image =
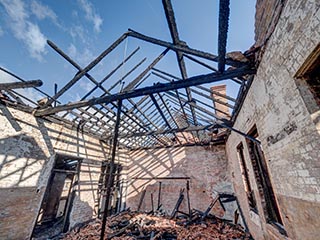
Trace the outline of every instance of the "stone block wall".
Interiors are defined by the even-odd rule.
[[[255,26],[255,36],[256,46],[259,46],[265,43],[268,38],[270,37],[274,30],[276,26],[283,7],[286,1],[287,0],[258,0],[256,1]]]
[[[187,179],[176,179],[179,178],[190,178],[190,197],[191,207],[203,211],[208,207],[212,199],[212,195],[215,191],[224,192],[233,192],[227,170],[228,163],[226,158],[224,145],[218,145],[211,148],[205,147],[190,147],[166,148],[147,150],[132,151],[130,154],[130,161],[128,167],[128,177],[129,185],[127,199],[128,206],[135,211],[138,207],[142,191],[145,189],[146,193],[141,206],[142,211],[151,211],[151,192],[153,195],[155,209],[158,201],[159,183],[161,181],[162,186],[160,202],[167,214],[171,214],[178,199],[180,189],[186,188]],[[212,211],[219,216],[223,216],[224,212],[218,203]],[[180,211],[188,212],[186,197],[186,189],[185,192],[185,197],[181,206]]]
[[[101,161],[107,159],[108,155],[108,147],[96,139],[80,132],[68,129],[58,124],[49,122],[40,118],[36,118],[30,114],[2,105],[0,105],[0,195],[2,202],[0,205],[0,239],[29,239],[34,226],[57,153],[82,159],[80,171],[79,184],[76,189],[76,194],[72,210],[70,216],[70,228],[77,223],[88,220],[96,215],[97,183],[100,175]]]
[[[320,223],[318,219],[320,212],[320,158],[319,111],[308,112],[307,104],[302,97],[297,85],[296,73],[319,43],[320,37],[320,1],[302,0],[287,0],[278,23],[269,41],[256,75],[236,121],[234,127],[246,133],[256,124],[263,151],[266,159],[271,180],[284,224],[284,228],[291,239],[317,239],[319,235]],[[234,188],[240,202],[250,230],[255,239],[281,239],[285,237],[279,233],[271,225],[266,223],[261,204],[261,200],[253,173],[245,138],[232,132],[227,141],[226,147]],[[249,178],[257,200],[259,214],[250,211],[242,179],[236,148],[241,141],[244,146],[244,154],[249,173]],[[258,3],[270,3],[273,1],[258,1]]]

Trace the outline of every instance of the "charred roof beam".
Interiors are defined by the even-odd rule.
[[[166,17],[170,32],[172,40],[174,45],[187,45],[179,39],[179,35],[175,19],[173,8],[171,2],[171,0],[162,0],[163,5]],[[178,63],[182,78],[187,79],[188,78],[187,73],[186,66],[184,61],[182,52],[180,51],[176,51],[176,54]],[[198,124],[195,112],[193,107],[190,105],[193,121],[197,126]],[[188,101],[192,101],[192,97],[191,92],[189,88],[186,88],[187,98],[188,96]]]
[[[168,48],[174,51],[180,51],[184,53],[189,54],[203,58],[209,60],[216,62],[218,62],[218,56],[209,53],[194,49],[187,47],[189,46],[175,45],[171,43],[144,35],[135,31],[131,29],[128,29],[127,35],[141,40],[161,46]],[[246,66],[249,64],[227,58],[226,59],[226,64],[232,66],[237,67],[241,67]]]
[[[127,33],[125,33],[119,38],[104,51],[96,58],[84,68],[80,70],[79,71],[65,86],[61,89],[46,103],[44,107],[50,106],[50,105],[69,89],[78,81],[85,75],[94,67],[106,56],[113,50],[123,41],[127,38]]]
[[[225,68],[226,60],[225,55],[226,57],[226,53],[227,37],[229,20],[230,10],[229,6],[230,4],[230,0],[220,0],[219,3],[219,12],[218,41],[218,68],[219,72],[224,72]]]
[[[249,74],[255,74],[256,70],[246,66],[242,68],[228,70],[223,73],[213,73],[202,75],[196,76],[183,80],[173,82],[165,84],[157,84],[153,86],[146,87],[123,92],[99,98],[95,98],[88,100],[80,101],[48,108],[36,110],[34,114],[36,116],[41,116],[53,114],[59,112],[76,108],[81,107],[90,106],[103,103],[107,104],[120,99],[124,99],[138,97],[151,94],[169,91],[208,83],[216,82],[234,77],[242,76]]]

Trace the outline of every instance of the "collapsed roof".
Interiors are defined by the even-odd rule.
[[[61,122],[68,127],[76,128],[109,143],[130,149],[193,145],[202,145],[220,141],[224,137],[217,133],[219,128],[235,131],[250,139],[250,137],[238,130],[232,127],[239,108],[255,72],[253,56],[255,50],[250,50],[244,53],[236,52],[226,54],[226,48],[229,16],[230,12],[229,0],[220,1],[219,11],[218,42],[218,51],[217,55],[188,47],[187,43],[180,39],[172,5],[170,0],[162,1],[172,41],[168,42],[148,36],[142,34],[130,29],[121,36],[88,65],[83,68],[52,42],[48,41],[49,46],[74,67],[78,71],[74,77],[52,96],[45,93],[37,88],[35,88],[47,97],[37,102],[20,95],[10,87],[3,85],[0,89],[5,90],[10,97],[3,97],[8,104],[13,104],[8,99],[14,99],[16,106],[18,101],[20,108],[32,112],[35,116]],[[95,67],[127,38],[136,38],[147,44],[154,44],[162,47],[163,51],[136,77],[132,78],[130,74],[139,68],[146,59],[142,59],[119,79],[111,81],[112,75],[121,70],[126,62],[132,61],[132,57],[140,50],[139,45],[118,65],[102,79],[96,79],[91,73]],[[92,83],[93,87],[78,101],[69,103],[61,100],[61,96],[66,94],[71,87],[76,85],[82,78]],[[168,51],[174,51],[181,76],[175,76],[163,69],[159,69],[156,64],[167,56]],[[208,84],[218,84],[223,80],[230,80],[239,85],[237,98],[226,95],[225,91],[220,91],[216,88],[211,88]],[[207,69],[210,73],[190,77],[187,73],[186,59]],[[31,83],[22,79],[5,69],[1,69],[26,84],[22,87],[38,86],[36,82]],[[145,84],[152,78],[153,85]],[[123,83],[127,78],[127,84]],[[115,90],[120,87],[120,91]]]

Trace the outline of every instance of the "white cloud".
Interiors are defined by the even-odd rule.
[[[84,43],[86,43],[87,42],[84,28],[80,25],[75,25],[70,28],[70,34],[73,39],[76,39],[78,36],[80,40]]]
[[[71,45],[68,48],[68,55],[72,58],[82,66],[86,66],[89,63],[94,59],[94,56],[91,51],[87,48],[84,48],[80,53],[78,50],[73,44],[69,44]]]
[[[92,83],[86,78],[84,78],[83,81],[80,82],[80,87],[86,91],[87,92],[91,91],[94,87],[95,85]]]
[[[29,19],[29,15],[26,10],[24,4],[23,0],[0,0],[0,3],[2,3],[8,15],[9,19],[9,25],[15,37],[19,40],[25,43],[31,56],[31,57],[35,58],[40,61],[43,59],[43,55],[47,53],[45,48],[46,44],[46,38],[40,30],[38,24],[32,23]]]
[[[43,5],[38,2],[35,0],[33,0],[31,3],[31,10],[34,15],[40,20],[47,19],[45,18],[51,19],[56,25],[57,23],[57,16],[54,11],[47,6],[48,5]]]
[[[70,46],[68,48],[68,53],[71,57],[75,57],[77,55],[77,51],[76,47],[72,44],[70,44]]]
[[[28,22],[27,26],[27,31],[25,32],[25,36],[23,40],[25,41],[29,48],[29,52],[31,53],[31,57],[32,56],[40,61],[42,60],[42,54],[45,54],[46,52],[46,48],[45,50],[46,44],[46,39],[44,35],[41,32],[38,26],[32,23]]]
[[[102,18],[96,13],[94,9],[92,4],[87,0],[78,0],[78,2],[81,7],[85,13],[86,14],[85,17],[88,21],[93,23],[94,27],[94,29],[96,32],[100,32],[101,30],[101,26],[103,22]]]

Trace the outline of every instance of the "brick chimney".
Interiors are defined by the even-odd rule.
[[[225,84],[223,85],[219,85],[211,87],[211,92],[212,90],[211,96],[213,99],[213,104],[216,110],[216,115],[222,118],[224,118],[229,119],[230,115],[229,111],[229,107],[223,104],[227,104],[227,99],[222,96],[226,96],[226,86]]]

